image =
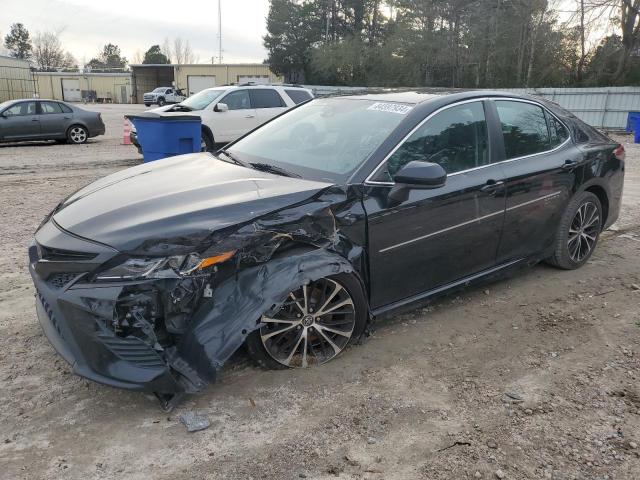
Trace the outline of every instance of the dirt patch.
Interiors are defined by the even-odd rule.
[[[499,469],[506,479],[635,479],[640,478],[640,369],[640,292],[633,287],[640,282],[640,149],[623,136],[628,153],[624,211],[614,230],[605,233],[595,255],[583,269],[570,273],[539,265],[508,280],[462,294],[381,323],[366,344],[352,348],[332,363],[305,371],[261,371],[250,365],[241,352],[224,371],[219,383],[192,397],[170,415],[162,414],[151,397],[104,387],[74,376],[45,340],[35,318],[33,290],[26,268],[26,248],[39,221],[59,200],[90,181],[140,160],[133,147],[119,146],[117,134],[97,141],[102,152],[113,150],[115,157],[132,159],[118,164],[89,148],[80,155],[73,146],[33,147],[0,147],[0,199],[3,206],[0,219],[5,254],[0,261],[0,462],[3,478],[20,479],[184,478],[265,479],[435,479],[494,478]],[[188,434],[178,417],[187,410],[199,413],[212,423],[207,430]],[[118,115],[113,113],[110,129],[118,130]],[[9,160],[3,148],[18,149]],[[48,161],[37,159],[45,150]]]

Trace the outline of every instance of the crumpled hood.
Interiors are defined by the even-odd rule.
[[[250,221],[267,214],[308,199],[332,184],[275,175],[246,168],[219,160],[206,153],[197,153],[158,161],[127,169],[101,179],[83,188],[64,201],[55,212],[53,219],[60,227],[78,236],[103,243],[124,252],[137,253],[166,249],[168,254],[176,252],[176,246],[182,246],[182,250],[187,250],[200,243],[214,232]]]

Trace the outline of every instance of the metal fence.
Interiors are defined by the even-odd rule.
[[[25,98],[33,98],[37,93],[37,83],[30,69],[18,66],[4,65],[0,65],[0,102],[14,99]]]
[[[528,89],[500,89],[504,91],[540,96],[553,101],[587,123],[598,128],[617,130],[626,128],[628,113],[632,111],[640,111],[640,87],[601,87],[599,88],[550,88]],[[306,87],[312,89],[315,95],[350,94],[365,93],[372,90],[380,91],[376,88],[355,87],[315,86],[311,85]]]

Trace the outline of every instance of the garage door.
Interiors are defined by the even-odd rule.
[[[190,75],[187,77],[188,89],[188,94],[189,96],[199,92],[199,91],[216,86],[215,76],[195,75]]]
[[[258,75],[254,76],[238,76],[238,84],[251,83],[264,85],[270,83],[269,78],[267,75]]]
[[[83,99],[81,97],[80,84],[80,79],[62,79],[63,100],[73,102],[79,102]]]

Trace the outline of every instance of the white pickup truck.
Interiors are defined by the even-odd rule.
[[[143,103],[148,107],[152,104],[156,104],[159,106],[163,106],[166,104],[172,104],[181,102],[187,98],[183,95],[181,90],[177,90],[171,87],[159,87],[150,92],[144,93],[143,98]]]

